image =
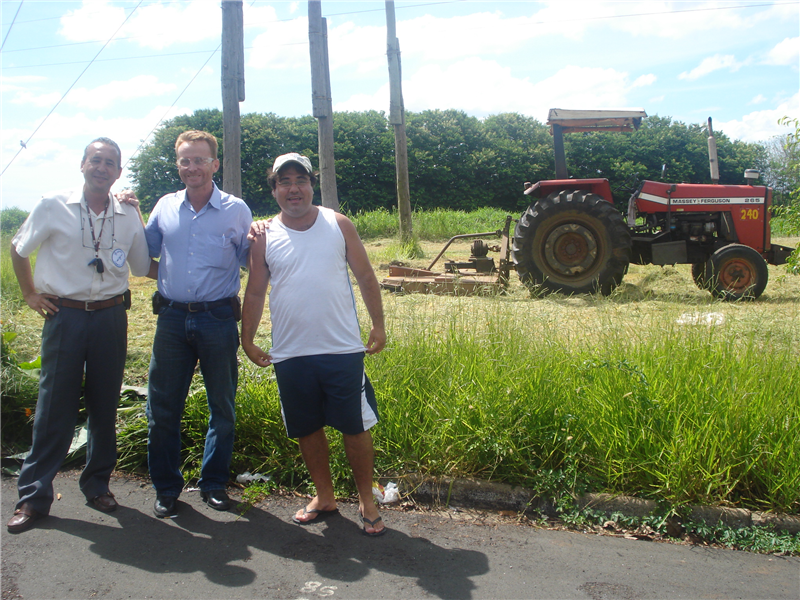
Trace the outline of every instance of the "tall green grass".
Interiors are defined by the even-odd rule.
[[[491,208],[484,208],[469,212],[439,209],[427,211],[415,211],[412,215],[412,227],[414,236],[419,240],[442,241],[458,234],[492,231],[501,228],[508,213],[499,209]],[[369,240],[394,237],[399,234],[398,216],[397,211],[378,210],[367,212],[360,212],[348,215],[355,225],[362,239]]]
[[[0,244],[2,248],[0,252],[0,293],[4,301],[2,306],[4,312],[17,306],[23,301],[21,292],[14,272],[10,254],[10,247],[13,234],[3,234],[0,238]],[[35,256],[31,262],[35,265]],[[4,322],[8,316],[4,315]]]
[[[9,234],[13,236],[26,219],[29,213],[17,207],[4,207],[0,212],[0,231],[4,234]]]
[[[409,319],[391,330],[392,348],[372,360],[372,375],[383,400],[380,464],[388,472],[424,471],[442,475],[474,475],[537,487],[541,474],[556,471],[576,473],[575,485],[587,489],[662,498],[677,505],[694,502],[730,503],[798,511],[800,504],[800,371],[797,367],[800,336],[797,324],[751,322],[716,328],[676,325],[672,314],[663,322],[644,323],[641,333],[614,319],[615,310],[602,311],[586,337],[568,333],[536,315],[536,302],[526,320],[504,317],[497,302],[467,302],[438,319]]]
[[[381,421],[374,431],[377,473],[393,477],[413,472],[443,476],[473,476],[527,486],[546,494],[567,495],[589,491],[631,494],[668,501],[671,506],[702,503],[799,512],[800,508],[800,373],[800,326],[764,317],[729,319],[721,326],[678,325],[675,308],[634,321],[620,320],[617,304],[596,298],[590,321],[567,328],[547,300],[527,300],[527,307],[507,298],[476,299],[417,296],[397,299],[401,307],[387,307],[389,345],[383,353],[367,359],[367,369],[378,393]],[[248,364],[243,369],[239,395],[234,470],[270,473],[287,486],[308,484],[295,442],[285,438],[272,370],[257,370]],[[190,399],[186,417],[186,463],[190,473],[200,465],[206,414],[204,394],[200,391]],[[332,432],[332,467],[338,491],[353,490],[339,435]],[[120,444],[128,466],[144,463],[143,432]],[[121,438],[130,437],[131,425]]]

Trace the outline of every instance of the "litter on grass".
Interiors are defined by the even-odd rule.
[[[236,479],[237,483],[244,484],[248,484],[254,482],[267,482],[271,480],[271,476],[258,473],[252,475],[248,470],[242,474],[237,475]]]
[[[710,326],[717,325],[721,325],[725,323],[725,314],[717,312],[705,313],[699,313],[683,313],[675,322],[682,325],[705,325]]]
[[[400,499],[399,492],[396,484],[392,482],[388,483],[385,487],[377,482],[373,482],[372,492],[375,498],[379,503],[386,504],[396,502]]]

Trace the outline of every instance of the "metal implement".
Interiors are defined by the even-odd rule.
[[[389,265],[389,276],[381,281],[381,288],[395,292],[413,292],[458,295],[492,294],[500,291],[508,284],[509,272],[514,267],[510,259],[510,239],[509,235],[512,217],[507,215],[504,226],[497,231],[456,235],[450,239],[426,269],[415,268],[402,265]],[[451,260],[444,262],[444,273],[431,270],[454,241],[473,238],[490,237],[500,237],[500,244],[491,246],[479,238],[471,246],[471,257],[465,262],[456,262]],[[500,253],[498,264],[487,254],[491,251]]]

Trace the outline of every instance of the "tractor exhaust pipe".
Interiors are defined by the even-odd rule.
[[[716,144],[712,126],[712,120],[710,116],[708,119],[708,149],[711,180],[713,184],[719,184],[719,168]]]

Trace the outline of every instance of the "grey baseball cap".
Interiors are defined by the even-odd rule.
[[[310,160],[306,157],[297,153],[289,153],[277,157],[274,163],[272,170],[273,173],[277,173],[280,169],[288,163],[295,163],[299,165],[310,175],[313,170]]]

